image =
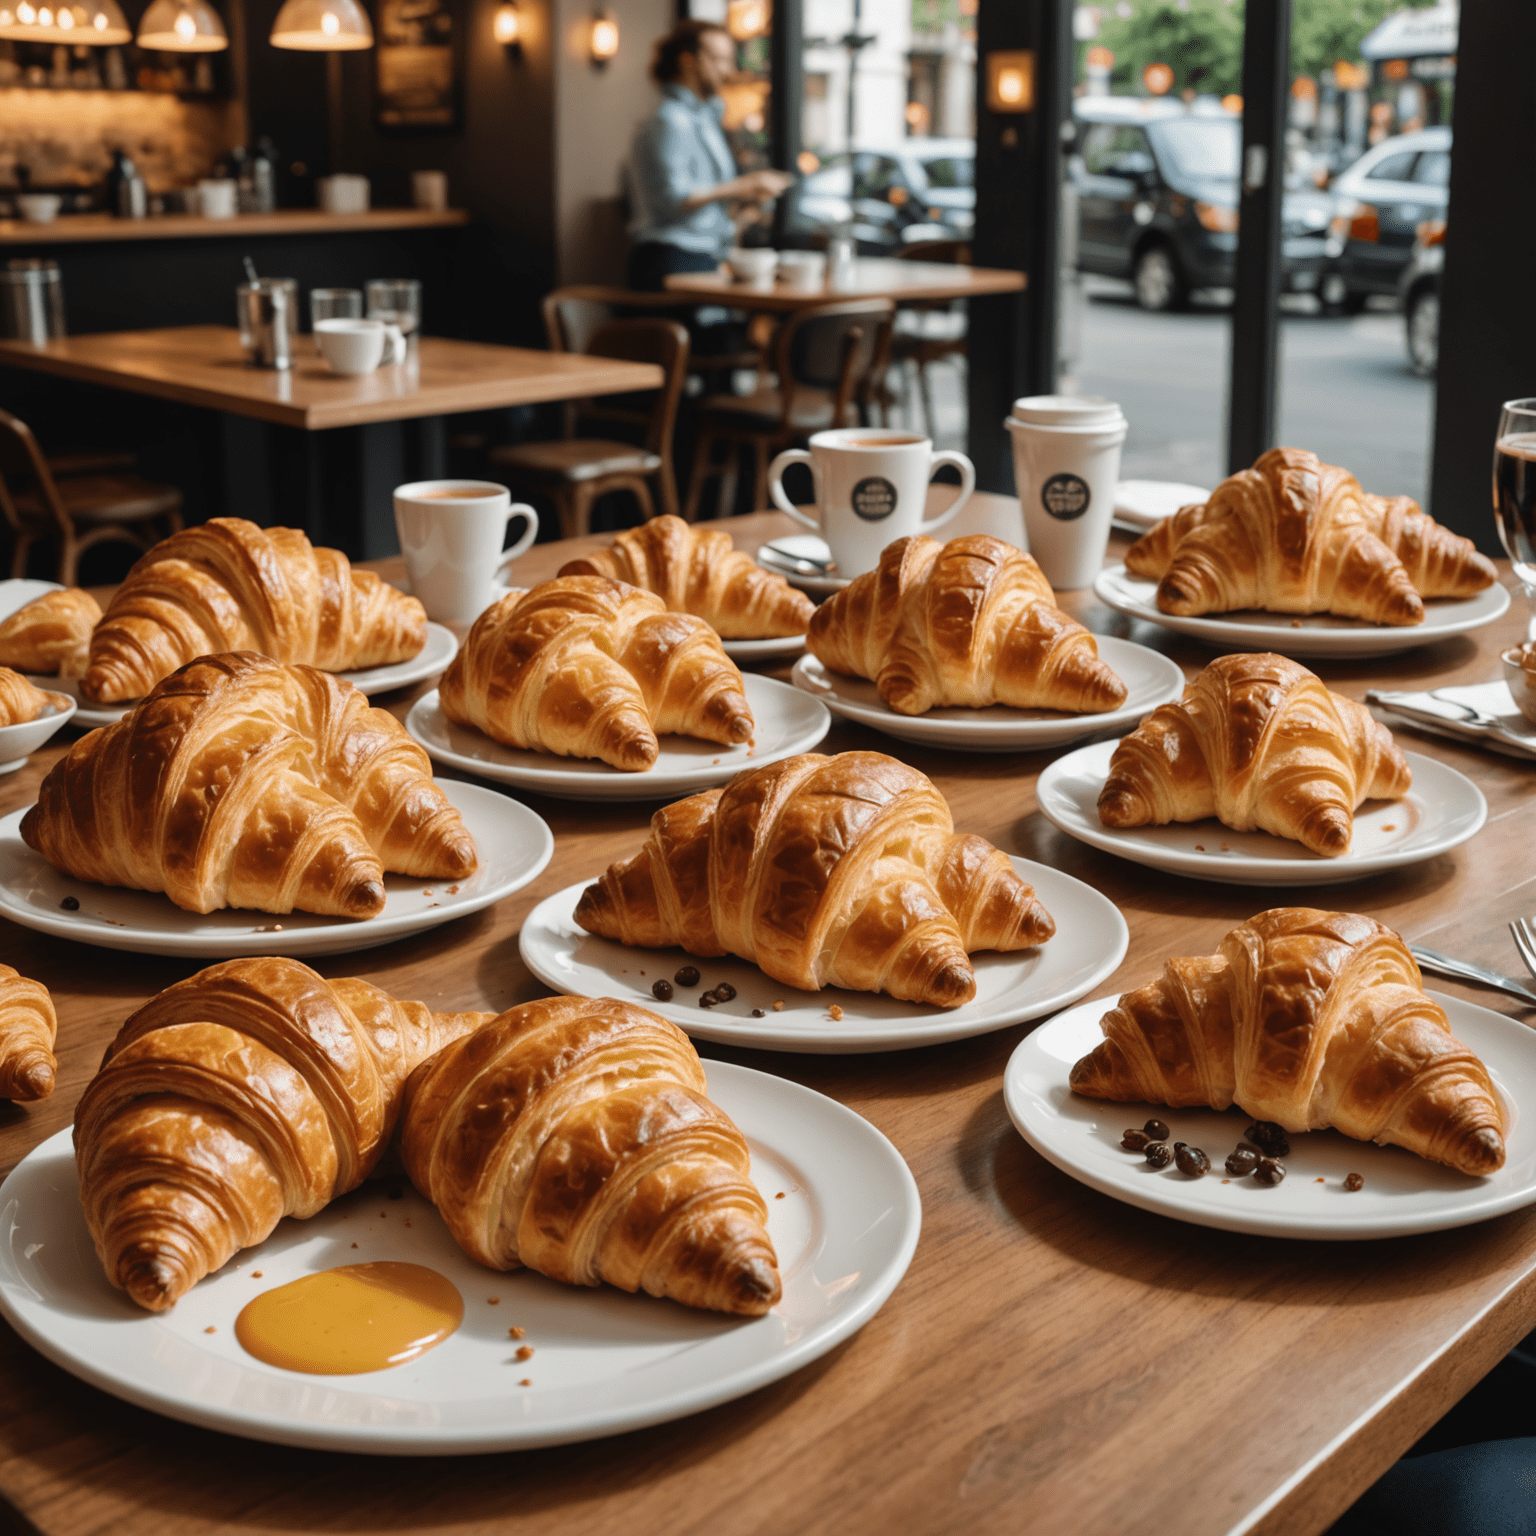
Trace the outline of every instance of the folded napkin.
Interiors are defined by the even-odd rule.
[[[1536,726],[1516,707],[1507,685],[1502,680],[1482,684],[1446,687],[1427,692],[1393,692],[1372,689],[1366,694],[1366,702],[1428,731],[1481,745],[1510,756],[1536,759]]]

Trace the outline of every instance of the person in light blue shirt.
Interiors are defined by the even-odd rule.
[[[662,291],[667,274],[714,270],[737,239],[738,220],[754,216],[792,184],[790,175],[767,169],[739,175],[721,124],[723,105],[719,92],[736,71],[735,45],[728,32],[718,25],[691,20],[682,22],[657,43],[651,73],[664,92],[661,104],[636,132],[625,171],[631,208],[629,286],[642,291]]]

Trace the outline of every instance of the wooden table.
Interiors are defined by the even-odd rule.
[[[512,1456],[390,1460],[283,1450],[192,1429],[105,1397],[42,1360],[0,1325],[0,1489],[22,1531],[71,1536],[304,1531],[583,1532],[590,1536],[866,1536],[1038,1532],[1044,1535],[1318,1533],[1536,1323],[1536,1209],[1440,1235],[1366,1243],[1289,1243],[1206,1230],[1144,1213],[1088,1190],[1041,1160],[1011,1128],[999,1089],[1004,1065],[1027,1025],[968,1041],[885,1056],[783,1056],[703,1044],[702,1053],[772,1071],[845,1101],[886,1133],[910,1162],[924,1201],[924,1232],[910,1271],[882,1312],[855,1338],[791,1378],[703,1415],[604,1441]],[[864,729],[838,723],[825,749],[874,748],[904,757],[934,777],[961,827],[1090,881],[1119,904],[1131,925],[1130,953],[1104,992],[1149,980],[1167,955],[1209,953],[1232,923],[1273,902],[1270,893],[1158,876],[1066,839],[1034,810],[1034,777],[1053,754],[968,757],[906,747]],[[1451,953],[1518,970],[1503,923],[1536,907],[1529,852],[1535,830],[1530,765],[1403,730],[1406,745],[1474,776],[1490,801],[1490,823],[1473,844],[1422,865],[1347,887],[1286,890],[1278,899],[1359,908]],[[440,1008],[505,1007],[544,992],[517,959],[516,930],[536,901],[635,848],[652,807],[531,801],[557,832],[556,859],[537,883],[487,911],[382,950],[316,962],[328,976],[355,972]],[[149,994],[197,968],[191,963],[87,949],[0,924],[1,953],[52,987],[61,1020],[59,1090],[40,1106],[0,1111],[0,1167],[63,1126],[118,1023]],[[1521,602],[1493,629],[1376,662],[1318,662],[1330,686],[1358,698],[1368,686],[1485,681],[1524,623]],[[1072,593],[1063,603],[1094,629],[1151,643],[1194,672],[1212,653]],[[27,805],[60,747],[50,747],[0,784],[0,814]],[[519,582],[543,579],[592,538],[536,547],[518,564]],[[744,548],[794,529],[776,513],[730,524]],[[1502,995],[1433,982],[1482,1005],[1525,1016]]]
[[[42,344],[0,340],[0,364],[26,368],[308,431],[439,416],[455,413],[652,389],[664,383],[663,372],[656,365],[422,336],[414,360],[358,377],[334,375],[302,336],[291,370],[277,371],[248,366],[234,327],[194,326],[68,337]]]
[[[762,286],[734,281],[728,272],[673,274],[665,279],[668,291],[699,302],[724,303],[745,310],[788,312],[811,305],[849,299],[889,298],[897,303],[948,300],[1018,292],[1026,288],[1026,275],[1019,271],[963,266],[954,264],[865,257],[856,259],[851,276],[834,287],[829,283],[816,290],[790,286],[778,281]]]

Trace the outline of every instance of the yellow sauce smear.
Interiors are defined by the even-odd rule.
[[[412,1361],[450,1336],[462,1322],[464,1309],[460,1293],[446,1277],[424,1266],[400,1262],[374,1262],[343,1266],[305,1277],[261,1294],[246,1305],[235,1322],[236,1337],[247,1352],[266,1363],[297,1372],[326,1375],[373,1372]]]

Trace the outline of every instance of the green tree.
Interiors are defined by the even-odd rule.
[[[1359,56],[1359,46],[1364,37],[1389,15],[1404,9],[1433,5],[1437,0],[1295,0],[1292,24],[1292,63],[1294,73],[1316,76],[1339,60],[1356,61]]]

